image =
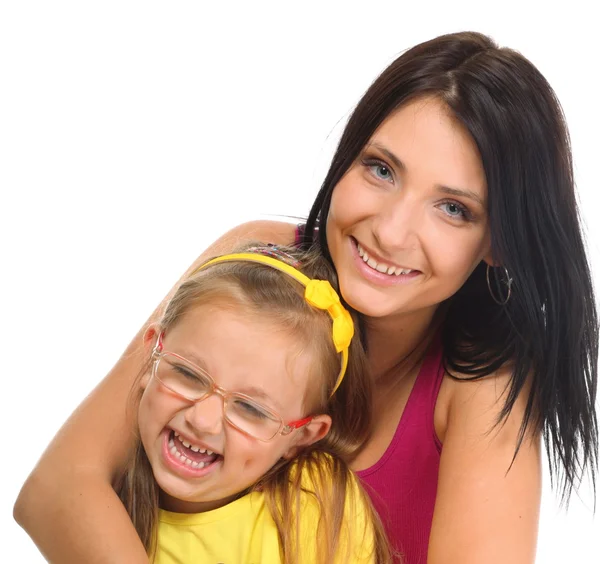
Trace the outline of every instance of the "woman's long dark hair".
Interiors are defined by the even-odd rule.
[[[531,386],[515,456],[527,430],[542,430],[552,476],[565,501],[588,469],[594,486],[598,459],[598,438],[595,408],[598,362],[598,320],[589,265],[583,243],[575,194],[570,142],[563,112],[553,90],[535,66],[514,50],[499,48],[489,37],[476,33],[458,33],[439,37],[406,51],[381,74],[364,95],[349,120],[323,184],[310,213],[304,233],[304,246],[317,245],[329,259],[325,229],[315,230],[328,214],[332,192],[381,123],[403,104],[418,97],[435,96],[446,103],[458,121],[466,127],[478,146],[487,179],[492,252],[495,261],[505,267],[513,281],[510,299],[503,307],[491,299],[482,262],[465,284],[448,302],[448,312],[441,327],[447,371],[459,378],[483,378],[508,362],[514,369],[508,394],[498,422],[507,417],[528,378]]]

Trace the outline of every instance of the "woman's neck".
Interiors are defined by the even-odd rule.
[[[396,375],[401,377],[413,367],[420,362],[439,325],[439,309],[437,306],[430,309],[382,318],[364,318],[366,333],[366,347],[373,375],[376,380],[382,378],[392,370],[401,373]]]

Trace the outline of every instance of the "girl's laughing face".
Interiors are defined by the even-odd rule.
[[[272,440],[264,442],[245,434],[226,422],[223,416],[223,398],[216,393],[193,405],[176,396],[148,373],[143,380],[144,392],[139,406],[138,419],[141,439],[162,494],[161,506],[167,510],[184,513],[205,511],[225,505],[263,476],[280,458],[293,456],[296,448],[318,440],[328,431],[330,421],[327,416],[318,416],[308,425],[285,435],[277,434]],[[228,391],[244,393],[282,417],[285,422],[300,420],[307,415],[304,403],[312,369],[309,354],[301,352],[296,340],[278,324],[261,318],[240,308],[199,305],[187,312],[164,336],[163,348],[186,359],[209,374],[218,386]]]

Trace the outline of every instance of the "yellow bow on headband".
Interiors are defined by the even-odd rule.
[[[305,289],[305,298],[307,302],[319,309],[328,311],[333,321],[333,341],[338,353],[348,348],[354,334],[354,326],[352,318],[350,314],[341,303],[337,293],[328,281],[322,280],[311,279]]]
[[[254,262],[264,264],[287,274],[305,286],[304,296],[307,302],[317,308],[328,312],[333,322],[332,336],[335,348],[341,355],[341,369],[331,395],[339,388],[346,372],[348,361],[348,349],[354,334],[354,325],[351,315],[341,303],[339,296],[329,282],[325,280],[311,279],[294,267],[279,259],[256,252],[246,252],[219,256],[206,262],[196,269],[192,274],[217,263],[239,261]]]

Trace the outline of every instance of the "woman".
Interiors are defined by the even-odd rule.
[[[259,222],[239,226],[211,246],[192,267],[214,254],[227,252],[243,239],[316,246],[334,262],[345,301],[363,315],[362,332],[377,390],[374,402],[375,426],[371,437],[352,464],[369,490],[392,539],[408,564],[423,562],[533,562],[540,496],[540,436],[544,437],[552,467],[566,496],[585,470],[596,466],[597,426],[593,408],[596,388],[598,332],[592,287],[577,216],[568,136],[560,108],[548,83],[526,59],[478,34],[466,33],[439,37],[403,53],[371,86],[351,116],[305,227],[298,232],[285,223]],[[139,335],[113,370],[61,430],[26,483],[15,508],[15,515],[50,560],[144,562],[146,554],[113,490],[130,454],[132,424],[123,404],[142,363]]]

